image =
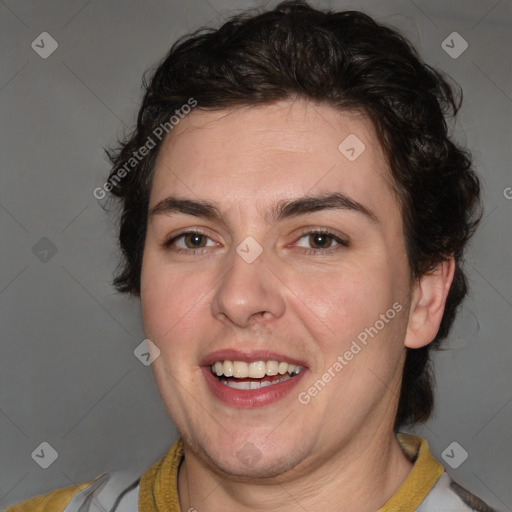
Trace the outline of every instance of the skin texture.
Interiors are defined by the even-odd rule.
[[[178,488],[182,510],[298,510],[348,510],[352,512],[376,510],[396,491],[412,467],[401,451],[392,431],[407,345],[413,349],[429,343],[436,335],[453,275],[453,261],[441,264],[436,271],[412,283],[402,234],[402,219],[387,164],[370,121],[363,116],[300,100],[289,100],[270,105],[209,112],[196,109],[175,127],[161,149],[157,160],[150,201],[150,210],[168,195],[217,203],[224,219],[223,223],[180,213],[149,216],[142,268],[141,297],[145,334],[161,350],[152,367],[164,404],[185,441],[185,460],[180,469]],[[226,348],[245,350],[267,349],[304,362],[307,368],[298,386],[278,402],[261,407],[241,409],[222,404],[208,389],[200,362],[210,352]],[[360,212],[347,209],[323,210],[271,223],[265,215],[277,202],[320,193],[341,192],[376,214],[377,222]],[[310,388],[363,331],[376,323],[397,302],[403,310],[388,322],[348,364],[306,405],[300,403],[297,394]],[[337,148],[349,134],[355,134],[366,147],[355,161],[349,161]],[[235,249],[250,235],[264,250],[251,264],[241,258]],[[164,241],[196,228],[206,233],[199,253],[193,254],[193,246],[184,236],[165,249]],[[311,229],[330,230],[349,246],[328,238],[323,244],[306,232]],[[250,441],[259,458],[250,466],[237,455]]]

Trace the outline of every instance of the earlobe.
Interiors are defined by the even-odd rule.
[[[455,262],[453,256],[450,259],[439,263],[437,267],[432,271],[420,277],[417,282],[413,291],[406,335],[404,343],[406,347],[415,349],[429,344],[436,336],[443,316],[446,300],[452,283],[455,270]]]

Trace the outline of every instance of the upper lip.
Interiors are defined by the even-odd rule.
[[[239,349],[231,349],[227,348],[225,349],[217,350],[208,354],[201,360],[200,365],[203,366],[210,366],[218,361],[223,361],[227,360],[232,361],[242,361],[246,362],[263,361],[267,361],[274,360],[280,362],[285,362],[304,367],[306,366],[305,362],[297,358],[269,350],[250,350],[242,351]]]

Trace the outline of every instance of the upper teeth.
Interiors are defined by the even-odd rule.
[[[275,360],[266,361],[256,361],[248,363],[241,361],[232,361],[226,360],[224,361],[216,361],[211,367],[212,372],[218,376],[222,376],[240,378],[261,378],[265,376],[274,376],[278,374],[283,375],[288,372],[291,375],[296,375],[302,371],[304,367],[284,362],[279,362]]]

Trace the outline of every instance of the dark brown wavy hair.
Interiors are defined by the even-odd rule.
[[[458,113],[462,100],[462,89],[442,73],[423,62],[411,44],[396,30],[376,22],[366,14],[356,11],[337,12],[316,10],[303,1],[284,1],[272,10],[261,13],[248,12],[232,17],[218,29],[203,28],[178,40],[147,80],[147,73],[142,80],[145,93],[134,130],[107,154],[113,166],[108,184],[121,209],[119,239],[122,259],[113,283],[117,290],[139,296],[141,268],[153,169],[161,142],[155,138],[154,131],[192,98],[197,102],[197,108],[218,109],[270,103],[289,98],[303,98],[323,103],[341,111],[352,110],[362,112],[371,119],[387,159],[403,217],[404,235],[412,279],[418,278],[452,255],[456,263],[456,270],[439,330],[431,345],[407,351],[395,427],[427,421],[433,407],[433,379],[429,350],[438,347],[447,336],[458,308],[467,292],[467,281],[463,268],[463,251],[481,216],[480,184],[472,168],[471,154],[451,140],[446,120]],[[119,180],[121,170],[150,137],[157,144]]]

